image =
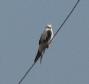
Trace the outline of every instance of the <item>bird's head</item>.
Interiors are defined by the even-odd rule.
[[[45,28],[52,29],[52,25],[51,24],[47,24]]]

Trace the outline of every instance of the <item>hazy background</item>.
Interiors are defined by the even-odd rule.
[[[29,67],[30,67],[35,57],[37,51],[39,38],[44,29],[44,26],[50,22],[53,26],[54,33],[56,31],[70,11],[72,7],[73,7],[77,0],[0,0],[0,84],[18,84],[18,82],[24,74]],[[37,63],[29,74],[23,82],[22,84],[89,84],[89,0],[80,0],[80,2],[70,18],[68,20],[66,23],[62,28],[54,40],[50,48],[45,52],[41,66],[39,62],[37,62]]]

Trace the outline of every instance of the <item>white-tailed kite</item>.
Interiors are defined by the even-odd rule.
[[[42,58],[46,48],[49,48],[49,44],[51,43],[48,43],[52,40],[53,36],[53,34],[52,25],[48,24],[45,28],[45,29],[40,38],[39,42],[39,46],[37,54],[34,61],[35,64],[40,57],[40,64],[42,60]]]

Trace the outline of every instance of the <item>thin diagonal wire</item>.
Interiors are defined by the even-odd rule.
[[[78,4],[80,0],[78,0],[72,9],[63,22],[54,35],[52,39],[49,44],[50,44],[55,37],[58,33],[61,28],[62,28],[64,24],[73,12],[76,7]],[[29,73],[36,63],[34,63],[30,66],[32,67],[29,67],[29,68],[21,79],[18,84],[21,84],[23,80],[24,80],[28,73]]]
[[[22,82],[30,71],[31,71],[32,67],[33,68],[35,64],[34,62],[30,68],[29,66],[29,68],[21,79],[18,84],[21,84]]]
[[[56,32],[53,37],[49,44],[50,44],[55,37],[58,33],[59,31],[63,26],[70,16],[71,15],[78,4],[80,0],[78,0],[70,12],[62,23],[61,25]]]

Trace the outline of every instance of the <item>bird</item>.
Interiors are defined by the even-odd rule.
[[[41,63],[43,55],[44,54],[46,49],[49,48],[50,42],[52,40],[53,36],[53,32],[52,25],[51,24],[47,24],[45,27],[45,28],[42,34],[41,35],[39,42],[39,45],[38,50],[36,56],[34,60],[34,63],[36,63],[40,57],[40,63]]]

